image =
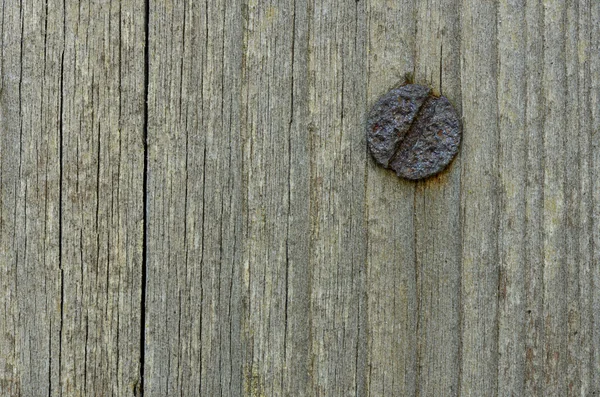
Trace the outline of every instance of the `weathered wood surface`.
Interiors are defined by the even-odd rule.
[[[592,396],[600,394],[600,4],[597,0],[503,0],[496,2],[468,0],[325,0],[107,1],[5,0],[1,5],[0,122],[0,394],[4,396],[230,396],[526,396]],[[460,155],[443,174],[422,182],[405,182],[375,165],[365,149],[364,116],[377,97],[408,75],[446,95],[462,114],[464,133]]]

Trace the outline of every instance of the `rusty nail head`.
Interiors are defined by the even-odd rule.
[[[462,134],[459,116],[446,97],[432,95],[431,89],[425,86],[413,84],[404,84],[383,95],[374,105],[367,119],[367,143],[373,157],[382,167],[394,170],[398,176],[411,180],[423,179],[439,173],[448,165],[458,152]]]

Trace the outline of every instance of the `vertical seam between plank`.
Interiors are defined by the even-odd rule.
[[[60,279],[60,318],[58,360],[58,381],[59,395],[62,395],[62,342],[64,315],[64,275],[62,246],[63,224],[63,135],[64,130],[63,121],[64,89],[64,56],[66,48],[66,0],[63,0],[63,50],[61,55],[60,78],[60,94],[59,117],[59,197],[59,211],[58,220],[59,226],[58,235],[59,244],[58,248]]]
[[[291,58],[291,78],[290,113],[290,117],[288,129],[288,172],[287,217],[286,240],[285,253],[286,251],[285,270],[285,294],[286,294],[284,306],[284,324],[283,347],[283,360],[284,368],[287,368],[287,350],[288,322],[289,287],[289,270],[290,266],[289,245],[289,239],[291,203],[291,171],[292,165],[291,161],[292,141],[291,137],[294,120],[294,66],[296,30],[296,0],[293,3],[292,21]],[[285,393],[285,377],[282,372],[281,383],[281,390]]]
[[[145,337],[146,315],[147,293],[147,267],[148,261],[147,254],[148,218],[147,214],[148,210],[148,109],[149,87],[149,36],[150,0],[145,0],[144,5],[144,32],[145,36],[144,45],[144,90],[143,107],[144,111],[143,120],[143,153],[144,157],[143,166],[143,202],[142,206],[143,214],[142,251],[141,290],[141,296],[140,309],[141,313],[140,320],[140,366],[139,370],[140,376],[138,387],[138,394],[143,397],[144,396],[145,372]]]

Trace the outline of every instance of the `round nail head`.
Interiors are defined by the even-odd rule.
[[[367,140],[370,151],[376,162],[385,168],[394,170],[398,176],[411,180],[424,179],[440,172],[447,167],[458,152],[462,133],[459,116],[446,97],[433,95],[430,88],[414,84],[406,84],[389,91],[376,102],[368,116],[367,125]]]

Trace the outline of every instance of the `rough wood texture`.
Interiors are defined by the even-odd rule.
[[[143,208],[143,167],[144,13],[143,2],[107,3],[8,1],[2,5],[1,171],[0,200],[2,312],[0,346],[0,394],[31,396],[54,395],[132,395],[140,386],[140,339]]]
[[[241,256],[242,244],[242,171],[240,129],[242,17],[239,3],[224,0],[205,2],[153,2],[149,5],[148,104],[147,261],[144,375],[144,395],[242,395],[242,349],[240,322],[242,281]]]
[[[600,1],[351,0],[63,1],[4,0],[0,20],[0,394],[8,396],[212,396],[216,395],[281,396],[600,396],[600,14]],[[365,149],[364,115],[379,96],[407,77],[448,97],[461,114],[464,131],[461,152],[445,172],[424,182],[406,182],[375,165]]]

